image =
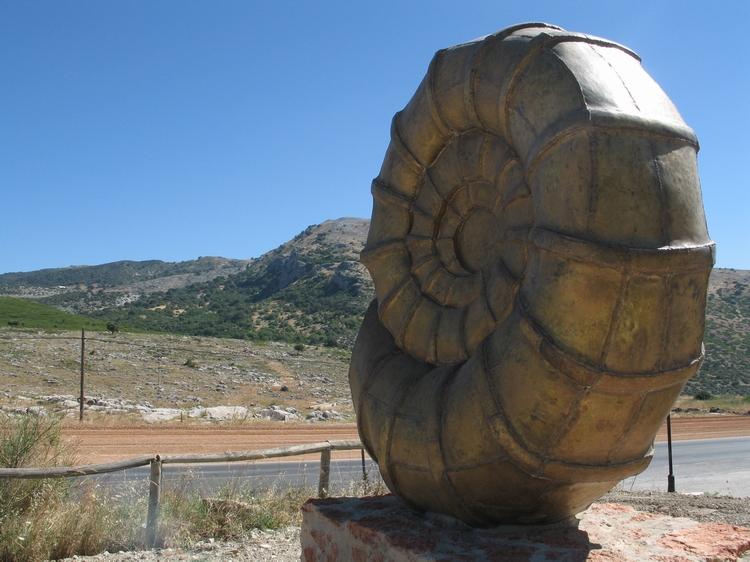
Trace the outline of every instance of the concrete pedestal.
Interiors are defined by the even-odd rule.
[[[335,498],[308,501],[303,507],[302,542],[302,560],[307,561],[345,562],[490,561],[638,561],[683,562],[706,561],[734,561],[750,550],[750,529],[717,523],[700,523],[693,520],[641,512],[620,504],[595,504],[580,516],[580,524],[530,527],[502,526],[490,529],[472,529],[450,518],[412,511],[393,495],[362,498]]]

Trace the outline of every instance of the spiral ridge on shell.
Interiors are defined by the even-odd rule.
[[[411,101],[393,118],[390,143],[379,175],[372,183],[373,213],[367,243],[360,257],[372,275],[377,296],[366,313],[353,353],[349,376],[361,438],[390,489],[417,508],[451,514],[473,525],[554,522],[579,512],[623,478],[641,472],[650,461],[654,436],[684,384],[697,370],[701,361],[707,284],[715,253],[705,222],[696,163],[697,139],[664,92],[643,69],[636,54],[617,43],[532,22],[438,52]]]

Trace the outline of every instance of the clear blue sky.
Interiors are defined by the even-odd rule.
[[[409,100],[436,50],[524,21],[545,21],[622,42],[642,55],[644,65],[667,92],[702,141],[699,161],[710,233],[718,245],[718,266],[750,269],[750,109],[750,49],[745,30],[750,17],[750,2],[632,2],[484,1],[378,2],[123,1],[0,1],[0,188],[2,195],[0,230],[0,272],[134,259],[184,260],[204,255],[251,258],[269,250],[312,223],[343,216],[370,217],[370,181],[378,172],[387,143],[391,116]]]

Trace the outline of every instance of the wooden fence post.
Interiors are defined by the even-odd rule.
[[[321,498],[328,497],[330,477],[330,473],[331,449],[326,449],[321,451],[318,496]]]
[[[160,456],[158,454],[150,463],[150,474],[149,493],[148,510],[146,528],[146,541],[147,547],[152,548],[157,547],[158,537],[158,528],[160,504],[160,498],[162,474],[162,464]]]

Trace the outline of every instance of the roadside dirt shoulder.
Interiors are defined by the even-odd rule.
[[[171,425],[145,427],[141,426],[127,426],[98,428],[84,425],[80,427],[70,426],[63,429],[63,438],[77,449],[80,463],[99,463],[126,459],[134,456],[150,454],[217,453],[226,451],[251,450],[335,439],[358,439],[356,424],[340,424],[326,423],[312,424],[279,422],[274,423],[213,425],[204,427],[193,425],[183,427]],[[705,417],[679,417],[672,420],[673,440],[706,439],[726,437],[750,436],[750,416],[709,416]],[[353,458],[359,456],[358,451],[337,453],[337,458]],[[666,430],[663,426],[657,435],[656,441],[666,441]]]
[[[687,417],[671,417],[673,440],[708,439],[730,437],[750,436],[750,416],[718,415]],[[664,423],[657,434],[656,441],[667,441],[666,425]]]
[[[219,453],[227,451],[253,450],[339,439],[358,439],[356,424],[293,424],[279,422],[274,424],[257,424],[241,426],[185,427],[168,427],[130,428],[126,427],[114,428],[64,428],[62,437],[77,450],[79,463],[101,463],[121,460],[140,455],[156,454]],[[336,458],[359,458],[359,451],[342,451],[336,453]],[[319,458],[319,453],[308,457]]]

